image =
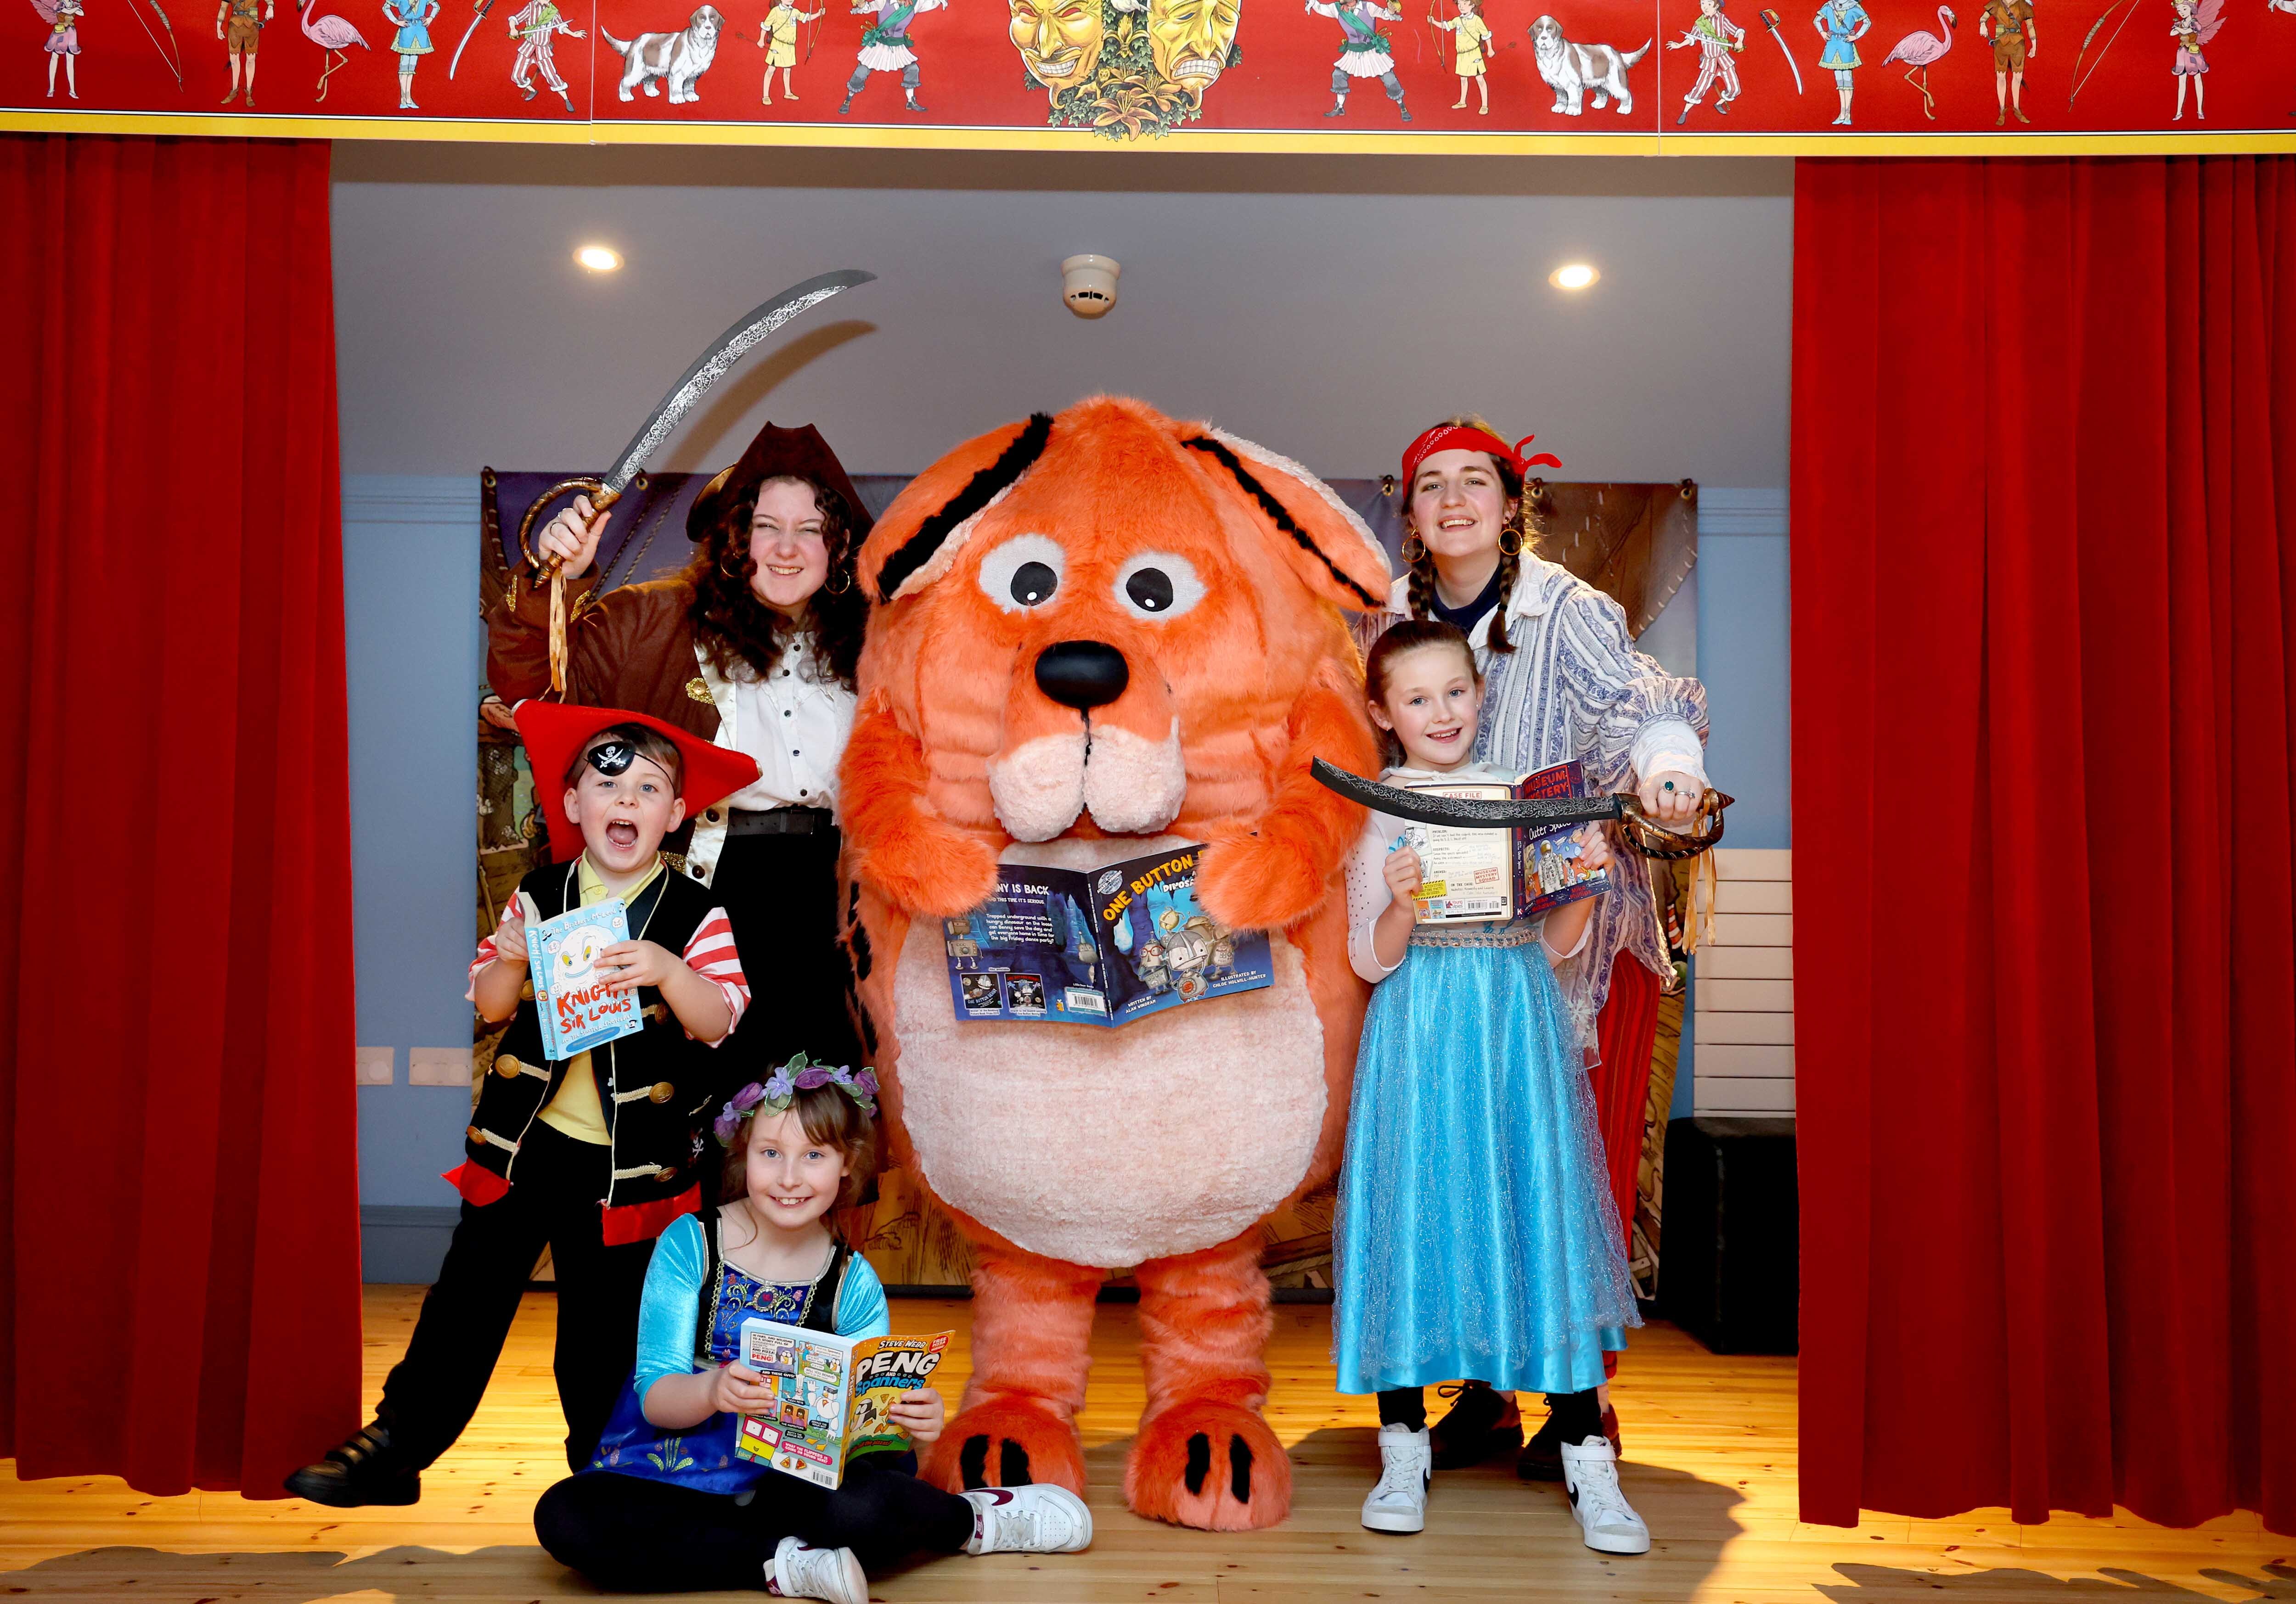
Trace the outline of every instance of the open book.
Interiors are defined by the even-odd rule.
[[[1050,1020],[1112,1026],[1184,1004],[1272,985],[1272,957],[1265,933],[1231,930],[1212,919],[1195,899],[1194,877],[1201,845],[1190,844],[1087,871],[1003,863],[991,897],[970,913],[942,921],[954,1008],[958,1020]]]
[[[1607,889],[1608,871],[1581,866],[1578,824],[1473,828],[1404,821],[1401,831],[1422,858],[1422,884],[1417,897],[1418,922],[1427,925],[1530,918]],[[1582,766],[1573,761],[1536,772],[1514,781],[1428,779],[1401,782],[1401,789],[1442,796],[1489,800],[1584,796]]]
[[[561,1061],[644,1029],[636,990],[611,991],[595,971],[597,956],[608,946],[628,938],[626,904],[611,897],[602,903],[573,909],[546,921],[527,922],[526,932],[529,966],[545,1059]]]
[[[846,1466],[860,1453],[908,1449],[909,1435],[891,1417],[890,1405],[903,1395],[928,1385],[954,1334],[947,1331],[922,1337],[846,1338],[754,1317],[742,1322],[742,1363],[763,1377],[774,1401],[764,1413],[742,1419],[736,1442],[737,1454],[826,1487],[840,1486]]]

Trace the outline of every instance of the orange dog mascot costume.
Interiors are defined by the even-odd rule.
[[[888,510],[860,552],[858,573],[881,603],[859,669],[860,701],[840,779],[852,962],[897,1157],[952,1214],[975,1249],[972,1379],[925,1473],[949,1489],[1044,1481],[1085,1488],[1078,1431],[1095,1292],[1110,1271],[1136,1266],[1146,1404],[1125,1475],[1126,1499],[1142,1515],[1222,1531],[1272,1526],[1289,1511],[1291,1465],[1262,1413],[1270,1288],[1259,1267],[1256,1223],[1332,1173],[1339,1158],[1365,994],[1348,963],[1343,866],[1364,815],[1309,778],[1312,757],[1375,773],[1357,661],[1339,609],[1371,609],[1387,596],[1388,562],[1367,528],[1311,474],[1259,447],[1128,400],[1100,397],[979,437],[926,470]],[[1002,862],[1087,868],[1189,839],[1204,843],[1196,893],[1223,925],[1270,931],[1274,985],[1144,1018],[1117,1030],[954,1019],[939,922],[982,903]]]

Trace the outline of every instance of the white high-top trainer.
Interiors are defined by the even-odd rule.
[[[1564,1485],[1574,1518],[1580,1526],[1585,1545],[1599,1551],[1619,1554],[1640,1554],[1648,1551],[1652,1543],[1646,1525],[1628,1502],[1620,1485],[1616,1453],[1605,1437],[1595,1436],[1576,1445],[1566,1442],[1561,1445]]]
[[[768,1580],[781,1597],[824,1600],[830,1604],[869,1604],[866,1575],[851,1549],[828,1549],[808,1546],[791,1535],[781,1540],[773,1560],[767,1568]]]
[[[972,1490],[961,1494],[976,1509],[976,1531],[965,1551],[975,1555],[996,1552],[1060,1553],[1079,1551],[1090,1545],[1094,1524],[1084,1500],[1064,1487],[1045,1484]]]
[[[1363,1502],[1361,1523],[1368,1530],[1414,1534],[1423,1530],[1428,1488],[1431,1480],[1432,1452],[1430,1434],[1424,1428],[1415,1430],[1396,1422],[1382,1426],[1378,1438],[1383,1467],[1381,1479]]]

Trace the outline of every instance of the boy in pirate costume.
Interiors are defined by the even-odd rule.
[[[656,1236],[701,1203],[699,1158],[711,1110],[744,1077],[710,1050],[730,1035],[750,999],[727,920],[709,890],[667,869],[658,848],[668,830],[756,777],[755,763],[645,716],[621,710],[525,701],[516,714],[539,787],[562,777],[563,801],[545,810],[555,862],[529,872],[471,967],[471,997],[482,1019],[510,1019],[465,1134],[466,1161],[447,1177],[463,1196],[460,1219],[406,1354],[387,1379],[373,1423],[284,1483],[290,1494],[336,1507],[416,1502],[421,1472],[455,1442],[479,1404],[532,1269],[545,1247],[551,1248],[561,1304],[554,1368],[572,1468],[588,1461],[633,1362],[640,1296]],[[527,924],[617,896],[626,904],[631,938],[603,949],[595,972],[613,990],[635,990],[645,1021],[641,1032],[562,1061],[546,1060],[526,959]]]
[[[1686,95],[1677,119],[1677,127],[1685,124],[1689,111],[1700,103],[1718,76],[1723,87],[1714,107],[1718,114],[1726,114],[1729,105],[1742,91],[1734,55],[1743,52],[1745,33],[1724,14],[1726,0],[1701,0],[1701,15],[1679,40],[1670,41],[1666,47],[1669,51],[1695,45],[1702,50],[1699,75]]]
[[[914,15],[946,7],[950,0],[861,0],[851,8],[853,15],[877,15],[878,20],[865,29],[857,67],[838,111],[847,115],[853,100],[875,72],[899,70],[907,110],[919,112],[928,110],[915,98],[921,78],[918,60],[910,46],[906,30]]]
[[[534,74],[538,70],[545,86],[557,94],[570,112],[573,110],[566,83],[554,66],[554,35],[562,31],[577,40],[586,36],[564,19],[553,0],[532,0],[509,20],[510,34],[519,45],[511,78],[528,101],[535,98]]]
[[[1344,115],[1348,95],[1355,79],[1377,79],[1398,109],[1402,122],[1412,121],[1389,48],[1389,37],[1377,28],[1380,21],[1399,20],[1400,11],[1367,0],[1307,0],[1307,12],[1336,20],[1344,30],[1341,53],[1334,63],[1331,83],[1336,103],[1324,115],[1335,118]]]

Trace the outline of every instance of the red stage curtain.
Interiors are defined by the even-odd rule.
[[[0,427],[16,473],[16,536],[0,549],[0,1448],[27,1477],[107,1472],[156,1494],[203,1486],[278,1497],[281,1476],[357,1426],[360,1375],[346,704],[326,144],[5,135],[0,148]]]
[[[2179,1526],[2243,1506],[2296,1533],[2296,947],[2292,947],[2290,627],[2296,581],[2296,162],[2280,157],[2064,161],[1802,161],[1796,184],[1792,475],[1798,1062],[1804,1240],[1800,1477],[1806,1518],[1849,1524],[1863,1508],[1926,1517],[2005,1504],[2022,1520],[2112,1506]]]

